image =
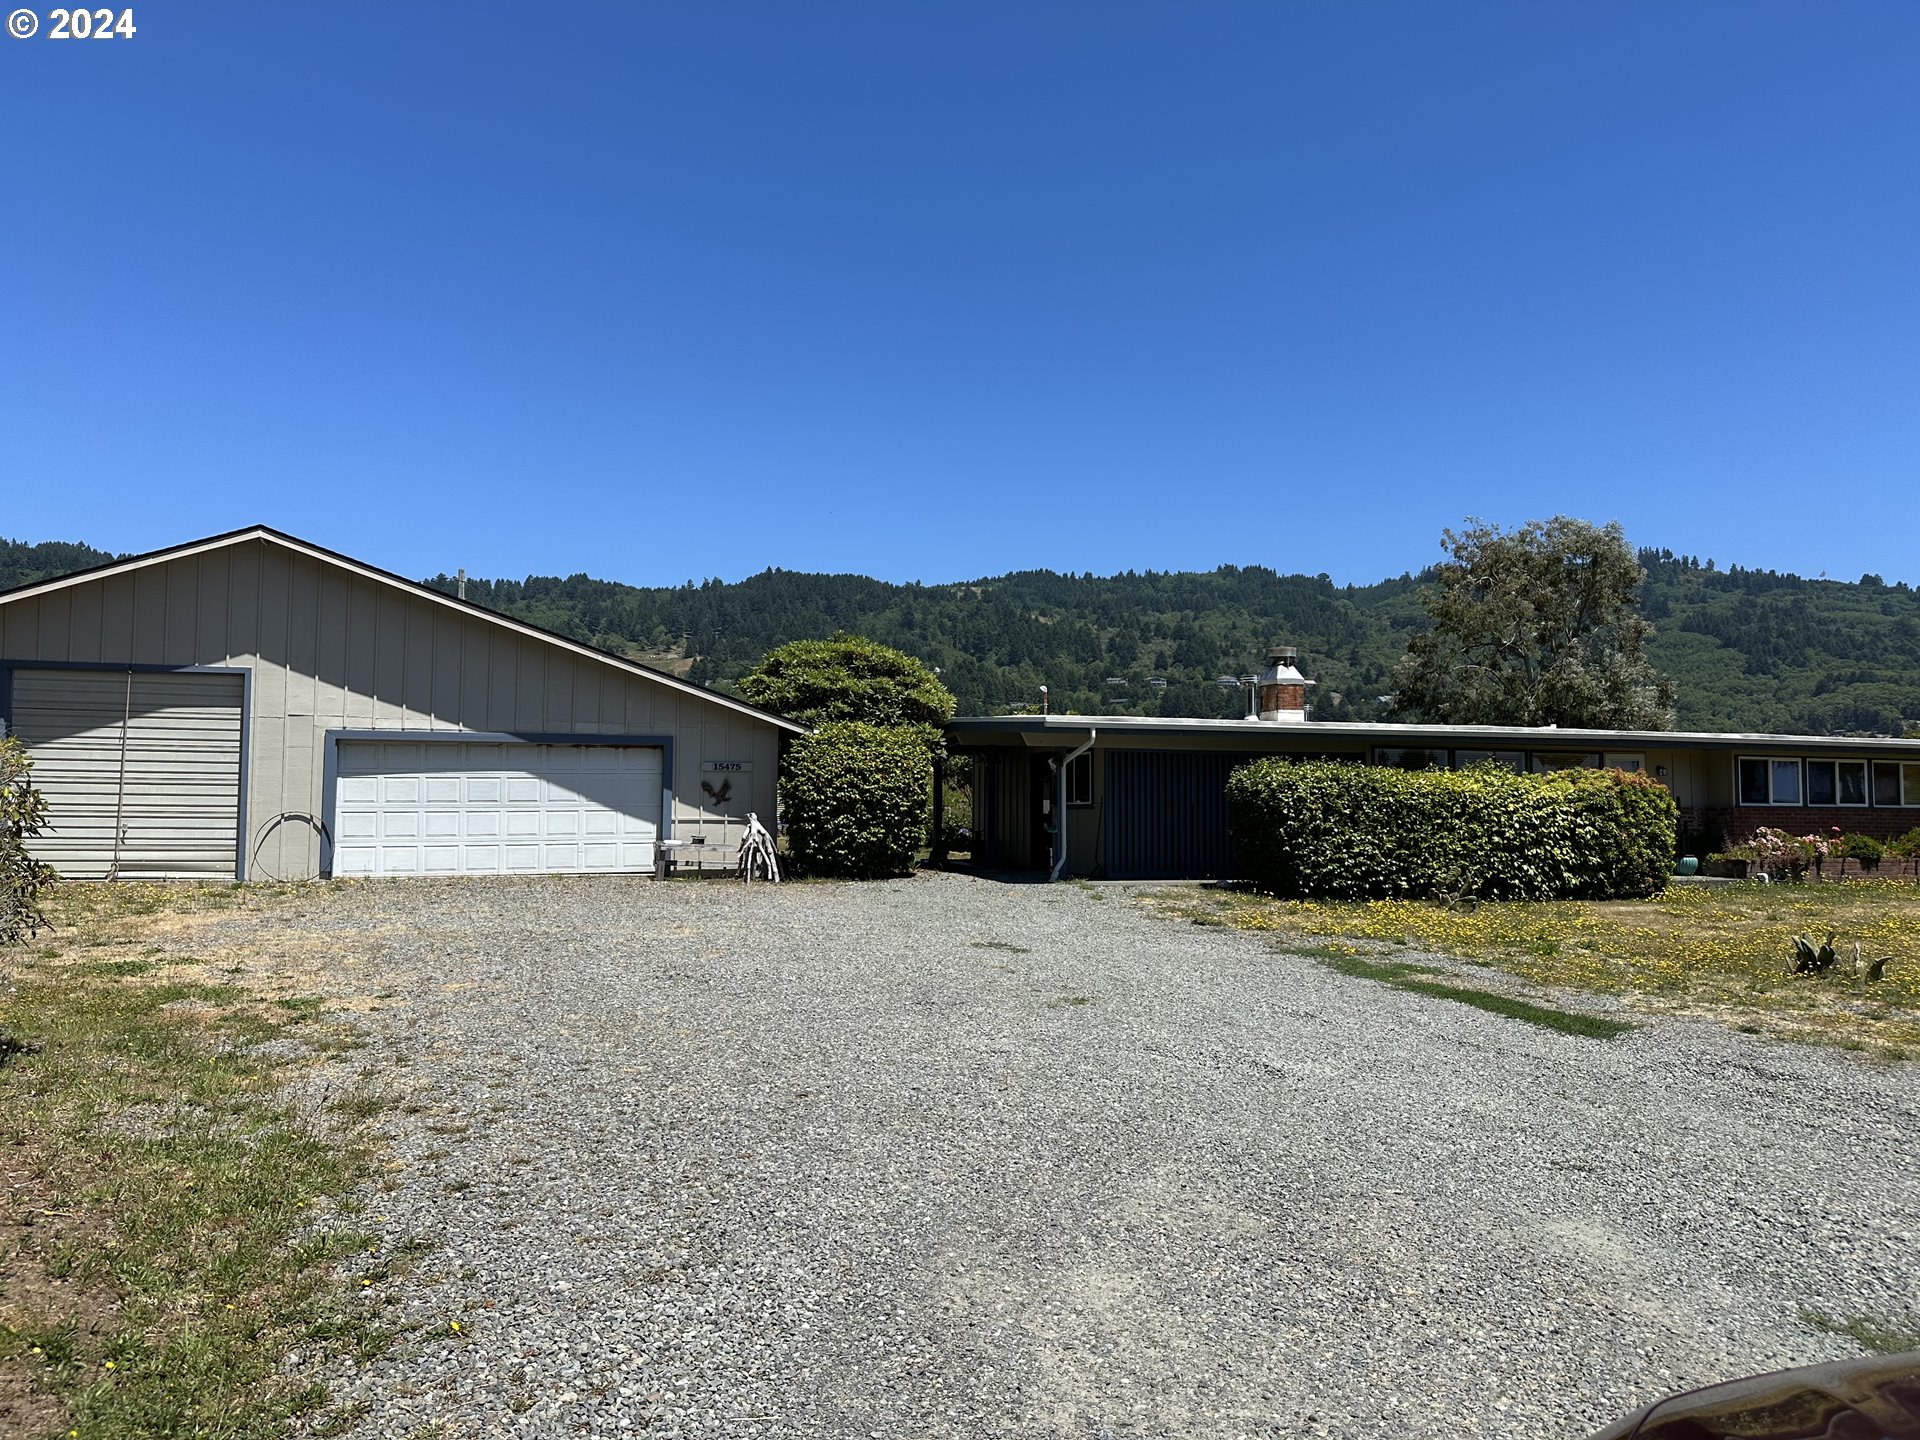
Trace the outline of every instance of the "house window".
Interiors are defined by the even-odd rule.
[[[1604,755],[1604,763],[1607,768],[1615,769],[1630,773],[1642,773],[1646,770],[1644,753],[1631,753],[1609,752]]]
[[[1867,766],[1865,761],[1836,761],[1837,775],[1838,803],[1845,806],[1863,806],[1867,804]]]
[[[1547,773],[1578,768],[1601,768],[1603,756],[1597,753],[1547,752],[1534,752],[1531,758],[1531,768],[1536,773]]]
[[[1739,804],[1743,806],[1772,805],[1798,805],[1802,803],[1801,762],[1797,760],[1764,759],[1742,757],[1737,761]]]
[[[1875,762],[1872,773],[1873,801],[1876,806],[1920,806],[1920,763]]]
[[[1448,751],[1441,749],[1377,747],[1374,752],[1375,764],[1409,770],[1421,770],[1447,767],[1449,758]]]
[[[1066,778],[1067,802],[1070,806],[1090,806],[1093,802],[1093,786],[1092,753],[1088,752],[1075,758],[1068,764]]]
[[[1831,806],[1837,804],[1837,781],[1834,761],[1811,760],[1805,761],[1805,781],[1807,804],[1814,806]]]
[[[1867,804],[1867,768],[1865,762],[1809,759],[1804,762],[1804,779],[1807,805],[1815,806],[1863,806]]]
[[[1525,752],[1519,751],[1473,749],[1461,749],[1454,752],[1454,767],[1463,769],[1475,765],[1496,764],[1516,773],[1524,773],[1526,766]]]
[[[1896,807],[1902,804],[1900,765],[1892,763],[1875,763],[1873,767],[1872,786],[1873,805]]]

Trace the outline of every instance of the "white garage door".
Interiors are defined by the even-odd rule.
[[[334,822],[334,875],[651,872],[662,807],[662,750],[653,747],[455,742],[340,741]]]
[[[47,826],[28,848],[68,879],[89,879],[235,876],[238,839],[244,677],[237,674],[194,672],[142,672],[16,669],[9,724],[34,761],[33,780],[47,802]]]

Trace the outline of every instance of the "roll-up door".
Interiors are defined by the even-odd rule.
[[[219,673],[21,669],[13,671],[10,728],[33,758],[33,781],[47,801],[47,826],[31,850],[69,879],[235,876],[240,798],[244,676]]]
[[[663,796],[663,752],[657,747],[445,741],[340,741],[338,745],[332,874],[361,875],[641,872],[653,870]]]

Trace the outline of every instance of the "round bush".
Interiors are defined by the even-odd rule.
[[[931,755],[915,731],[847,721],[827,723],[791,744],[782,771],[782,820],[793,862],[803,873],[851,878],[877,878],[906,873],[927,830],[931,807]]]

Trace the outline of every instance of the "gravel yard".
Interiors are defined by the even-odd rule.
[[[212,917],[206,938],[319,941],[357,964],[345,986],[394,995],[365,1017],[373,1043],[352,1060],[421,1109],[389,1114],[395,1168],[369,1207],[390,1236],[428,1235],[438,1246],[415,1273],[367,1287],[366,1303],[439,1332],[329,1383],[365,1408],[355,1434],[490,1435],[1580,1437],[1657,1393],[1720,1377],[1860,1353],[1801,1314],[1919,1321],[1920,1067],[1876,1067],[1844,1053],[1768,1043],[1706,1023],[1654,1022],[1615,1041],[1571,1036],[1330,972],[1250,935],[1153,919],[1121,887],[1009,886],[956,875],[859,886],[572,880],[379,883],[322,890],[261,918]]]

